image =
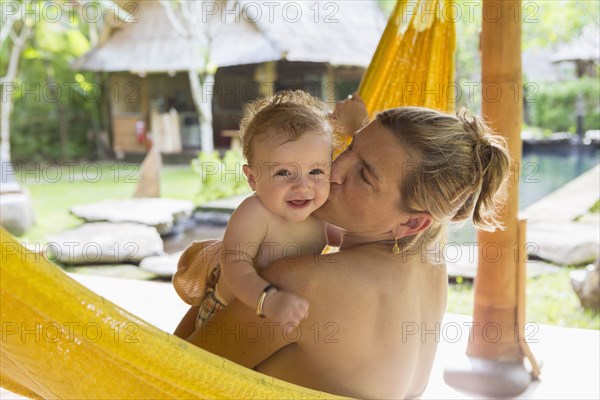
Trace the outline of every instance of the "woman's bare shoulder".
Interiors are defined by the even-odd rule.
[[[389,254],[376,246],[360,246],[353,248],[327,254],[301,257],[293,260],[282,258],[271,265],[264,271],[266,280],[278,283],[289,290],[306,291],[319,291],[326,287],[330,290],[343,289],[347,292],[352,288],[368,289],[368,285],[379,286],[393,282],[398,285],[410,284],[412,280],[419,280],[423,278],[422,274],[428,272],[445,277],[445,270],[442,266],[438,267],[428,263],[421,263],[417,257],[406,257]]]

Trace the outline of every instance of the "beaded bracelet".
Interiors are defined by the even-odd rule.
[[[276,285],[272,284],[268,284],[263,290],[258,300],[256,314],[261,318],[265,318],[265,316],[263,312],[263,308],[266,297],[271,290],[274,289],[278,291],[279,289]]]

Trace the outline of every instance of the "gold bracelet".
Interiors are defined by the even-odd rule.
[[[265,316],[263,312],[263,308],[266,297],[271,290],[274,289],[278,291],[279,289],[276,285],[272,284],[268,284],[263,290],[258,300],[256,314],[261,318],[265,318]]]

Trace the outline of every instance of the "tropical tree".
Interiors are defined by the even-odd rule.
[[[0,78],[0,93],[1,97],[0,106],[0,162],[7,163],[11,162],[10,151],[10,118],[12,110],[14,91],[8,87],[14,83],[18,72],[19,63],[23,49],[32,32],[32,21],[25,18],[21,20],[17,12],[11,13],[5,12],[8,2],[4,1],[0,4],[2,8],[2,13],[3,25],[0,32],[0,50],[3,56],[2,60],[9,59],[6,66],[2,65],[4,71],[6,67],[6,72]],[[25,10],[29,8],[31,1],[24,1],[16,4]],[[5,43],[11,42],[9,44],[5,50]],[[8,54],[8,59],[4,56]]]
[[[215,25],[201,19],[204,14],[202,8],[203,2],[183,0],[160,0],[173,29],[182,36],[192,38],[192,43],[198,43],[204,45],[198,50],[203,52],[204,66],[201,70],[189,69],[188,74],[193,101],[199,117],[201,136],[201,148],[206,152],[212,152],[214,149],[212,123],[212,88],[214,84],[214,77],[217,67],[211,56],[211,43],[216,32]]]
[[[11,123],[16,97],[22,100],[18,106],[26,105],[29,109],[42,110],[56,118],[58,125],[61,159],[66,159],[68,143],[68,122],[65,115],[72,102],[83,99],[84,104],[90,87],[84,76],[71,70],[70,65],[73,60],[90,49],[90,40],[95,41],[104,19],[97,16],[110,14],[122,19],[130,18],[129,14],[114,1],[94,1],[86,0],[77,2],[37,0],[2,0],[0,3],[3,26],[0,30],[0,53],[2,57],[0,68],[1,111],[0,116],[0,156],[3,162],[11,162]],[[28,82],[27,77],[36,76],[36,82]],[[67,82],[63,82],[66,75],[71,75]],[[95,105],[90,105],[89,110],[95,109]],[[27,101],[29,95],[34,101]],[[94,17],[90,17],[92,8]]]
[[[513,17],[519,19],[522,23],[522,36],[523,50],[538,48],[549,48],[568,41],[579,35],[587,25],[600,25],[600,2],[596,0],[585,0],[579,1],[565,0],[523,1],[520,8],[512,9]],[[457,42],[456,59],[456,73],[455,78],[460,87],[460,92],[457,100],[458,106],[466,106],[475,110],[479,108],[481,92],[480,84],[481,64],[479,49],[479,36],[483,17],[492,19],[496,18],[493,7],[484,10],[484,0],[455,0],[455,6],[458,11],[456,21]],[[396,0],[379,0],[382,9],[389,14],[396,3]],[[419,0],[407,0],[414,3]]]

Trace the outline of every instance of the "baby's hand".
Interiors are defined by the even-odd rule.
[[[270,319],[280,322],[284,327],[289,324],[297,324],[308,316],[308,312],[309,304],[307,300],[291,292],[277,291],[267,296],[263,307],[265,316]]]
[[[345,133],[351,136],[368,122],[368,112],[365,103],[356,91],[346,99],[336,103],[335,109],[331,117],[339,123],[346,131]]]

